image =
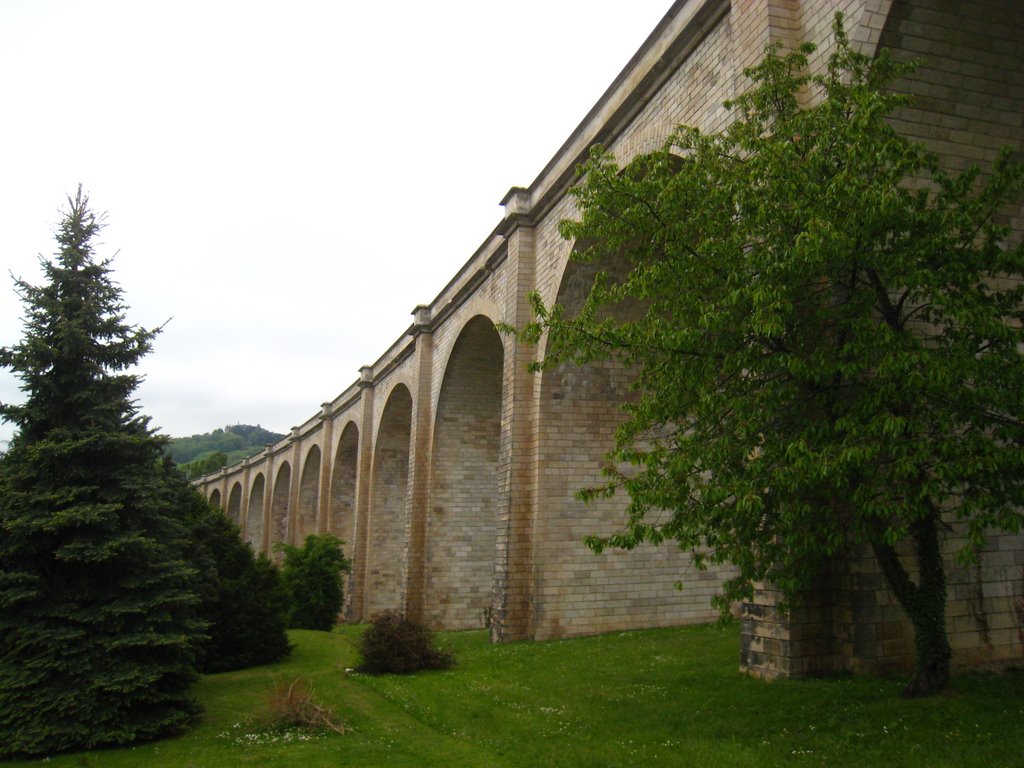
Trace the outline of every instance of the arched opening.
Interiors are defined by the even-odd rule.
[[[466,324],[454,346],[446,368],[438,402],[432,454],[431,500],[427,520],[424,616],[431,626],[448,629],[484,628],[491,599],[496,531],[496,506],[499,490],[498,468],[504,347],[491,319],[477,315]]]
[[[248,512],[244,534],[244,539],[250,543],[257,552],[262,551],[263,525],[265,486],[265,479],[263,473],[258,473],[253,481],[250,492]]]
[[[897,61],[919,61],[911,73],[893,85],[895,90],[911,94],[914,100],[894,112],[889,121],[898,132],[925,145],[936,154],[941,168],[956,174],[976,165],[987,174],[1002,148],[1014,148],[1018,162],[1024,149],[1024,98],[1021,93],[1021,61],[1024,56],[1024,18],[1019,0],[988,0],[980,6],[949,3],[937,16],[935,4],[921,0],[893,0],[877,46],[890,52]],[[1024,201],[1019,198],[1000,217],[1001,222],[1014,228],[1013,243],[1024,237]]]
[[[358,459],[359,432],[355,424],[350,421],[343,431],[336,450],[331,484],[330,529],[332,533],[351,545],[355,540],[355,501]]]
[[[295,544],[301,546],[306,537],[317,532],[317,520],[319,505],[319,495],[321,456],[320,448],[315,445],[308,450],[302,471],[299,489],[299,504],[296,517],[297,535]]]
[[[210,494],[209,499],[209,503],[222,509],[221,493],[219,489],[214,489]]]
[[[378,431],[373,461],[371,501],[372,506],[369,518],[365,595],[366,617],[383,610],[400,608],[404,570],[405,519],[408,490],[412,404],[411,396],[406,386],[398,385],[393,390],[383,410]]]
[[[226,514],[231,520],[237,524],[240,522],[241,513],[242,491],[242,487],[240,482],[235,482],[232,487],[228,499],[228,504]]]
[[[658,547],[643,546],[631,551],[609,551],[595,556],[582,542],[587,535],[608,535],[622,528],[627,500],[622,493],[584,503],[574,496],[582,488],[603,485],[608,452],[614,447],[615,431],[624,418],[622,405],[633,397],[629,386],[636,376],[620,362],[611,360],[579,366],[566,362],[541,374],[538,434],[538,495],[534,542],[535,594],[535,638],[540,639],[709,620],[716,616],[709,602],[716,582],[703,580],[679,593],[674,582],[700,576],[692,567],[689,555],[670,545]],[[571,318],[585,303],[598,271],[605,271],[613,281],[623,278],[630,266],[625,254],[601,264],[569,261],[556,298]],[[644,311],[632,302],[607,310],[623,320]]]
[[[289,462],[283,462],[277,473],[273,488],[271,503],[271,514],[269,546],[272,554],[274,551],[274,545],[280,542],[287,542],[289,502],[291,477],[291,470]]]
[[[355,515],[359,437],[359,431],[354,423],[349,422],[343,430],[335,452],[331,483],[328,530],[344,542],[344,551],[351,561],[355,551]],[[345,576],[345,604],[344,615],[348,618],[353,589],[352,572]]]

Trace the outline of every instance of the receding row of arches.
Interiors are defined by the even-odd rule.
[[[419,575],[417,611],[430,626],[455,629],[485,627],[491,607],[502,497],[502,421],[505,373],[505,345],[492,319],[480,314],[466,322],[448,355],[434,410],[426,464],[428,490],[420,521],[412,521],[412,443],[418,416],[412,392],[405,383],[392,384],[380,409],[372,447],[361,444],[364,437],[354,421],[347,421],[332,446],[312,445],[297,469],[292,466],[297,457],[275,463],[273,479],[258,473],[250,482],[248,513],[242,521],[241,484],[232,485],[225,510],[243,526],[243,536],[256,547],[271,554],[276,541],[299,542],[312,533],[329,530],[347,542],[346,553],[356,561],[347,592],[360,595],[357,620],[387,609],[407,608],[412,567]],[[534,528],[544,532],[533,552],[538,566],[548,566],[557,559],[574,564],[567,570],[551,569],[539,588],[551,591],[549,605],[556,605],[578,579],[588,580],[597,591],[613,592],[608,568],[592,558],[580,542],[604,517],[609,523],[621,520],[621,505],[584,512],[573,497],[581,476],[597,481],[626,396],[628,378],[621,369],[607,364],[580,369],[561,367],[541,375],[539,414],[551,428],[537,434],[538,494],[548,508],[535,512]],[[570,265],[558,300],[579,305],[586,296],[579,283],[593,280],[590,272]],[[333,448],[330,472],[324,464],[324,449]],[[410,546],[417,535],[423,538],[418,547]],[[566,560],[566,546],[575,547]]]
[[[569,261],[552,219],[572,214],[572,200],[559,200],[560,168],[569,157],[562,149],[532,187],[512,195],[499,231],[505,252],[480,250],[431,306],[417,310],[414,340],[404,337],[366,377],[362,412],[355,421],[325,427],[320,444],[295,453],[278,453],[247,469],[244,482],[206,480],[211,499],[241,524],[244,536],[266,552],[278,541],[296,541],[316,530],[330,530],[346,540],[357,567],[348,593],[360,595],[359,619],[381,609],[414,607],[432,625],[453,628],[479,626],[492,607],[498,622],[520,621],[518,636],[547,637],[703,620],[719,574],[696,571],[687,555],[674,547],[593,556],[582,544],[583,536],[613,532],[623,522],[623,495],[583,505],[574,495],[582,487],[600,482],[634,375],[615,362],[552,366],[533,380],[510,355],[513,341],[497,336],[492,320],[520,324],[531,319],[520,292],[534,288],[571,314],[585,300],[598,266]],[[865,53],[889,46],[897,59],[916,57],[925,45],[934,56],[899,86],[924,97],[890,117],[894,130],[927,142],[951,171],[978,161],[985,167],[1003,144],[1020,144],[1022,121],[1011,87],[1019,76],[1019,0],[987,0],[984,24],[965,10],[938,14],[924,0],[865,0],[851,38]],[[747,50],[745,29],[764,29],[763,13],[785,3],[705,3],[697,17],[663,25],[628,66],[629,77],[617,83],[581,127],[581,135],[605,135],[607,145],[624,164],[633,152],[655,146],[680,116],[715,131],[724,113],[706,110],[707,97],[730,96],[731,71],[757,51]],[[812,68],[820,69],[831,43],[817,3],[791,14],[796,26],[824,45]],[[647,82],[653,72],[662,84],[645,96],[636,120],[618,121],[621,111],[604,108],[636,101],[629,82]],[[448,334],[468,303],[500,296],[508,311],[503,317],[489,309]],[[442,348],[447,355],[440,381],[420,382],[436,370],[431,355]],[[692,75],[706,65],[721,72],[706,89]],[[964,62],[984,61],[984,76],[963,77]],[[951,35],[967,19],[978,34]],[[696,94],[692,103],[673,96],[691,90]],[[680,596],[671,589],[675,581],[688,585]],[[769,37],[789,37],[772,27]]]
[[[365,562],[354,572],[361,575],[362,585],[349,584],[362,590],[364,616],[402,606],[407,575],[408,511],[414,404],[409,386],[398,382],[388,393],[380,415],[371,456],[365,533],[357,530],[361,435],[356,422],[347,421],[334,446],[325,505],[321,503],[323,448],[311,445],[295,469],[295,457],[276,460],[272,472],[261,468],[249,478],[248,503],[243,505],[243,482],[231,482],[224,505],[219,488],[212,491],[209,498],[242,527],[242,536],[258,550],[272,556],[277,542],[299,543],[312,533],[330,531],[347,542],[346,554],[353,557],[360,534],[365,540]],[[431,445],[429,510],[425,521],[424,618],[435,626],[471,628],[484,625],[490,600],[497,523],[498,471],[504,346],[492,320],[480,314],[467,322],[451,351],[439,393]],[[298,489],[292,487],[293,476],[298,476]]]
[[[214,489],[209,496],[210,503],[223,507],[228,517],[241,527],[243,538],[260,551],[272,554],[274,545],[279,542],[300,542],[311,534],[329,530],[341,536],[351,529],[355,484],[355,448],[358,444],[358,431],[353,423],[343,434],[335,470],[331,510],[332,523],[321,526],[318,519],[321,452],[319,446],[312,446],[305,457],[300,484],[294,537],[289,535],[290,526],[289,519],[292,468],[290,460],[283,460],[276,466],[269,506],[265,505],[267,482],[265,471],[257,471],[251,479],[247,512],[243,517],[243,486],[240,480],[231,484],[227,505],[223,506],[220,489]],[[264,511],[269,512],[269,536],[264,540]]]

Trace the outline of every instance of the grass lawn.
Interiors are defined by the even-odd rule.
[[[293,632],[296,651],[287,663],[202,678],[197,693],[207,711],[199,725],[182,737],[133,748],[66,755],[32,763],[0,763],[4,766],[223,768],[229,766],[576,766],[594,768],[601,766],[884,766],[1011,768],[1024,767],[1024,673],[956,676],[948,694],[928,700],[901,701],[899,680],[854,678],[764,683],[738,674],[738,632],[734,626],[642,631],[555,642],[490,645],[482,632],[441,634],[442,643],[455,649],[459,666],[454,671],[376,678],[344,673],[355,664],[354,642],[361,628],[347,626],[333,633]],[[343,735],[260,730],[254,723],[276,681],[291,681],[298,677],[310,679],[318,701],[331,706],[350,729]]]

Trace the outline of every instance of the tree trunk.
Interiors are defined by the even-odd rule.
[[[889,584],[912,622],[915,639],[916,662],[913,676],[902,692],[903,697],[910,698],[934,695],[944,689],[948,683],[952,653],[946,629],[946,588],[944,566],[938,532],[939,517],[938,510],[933,509],[932,513],[911,527],[919,573],[918,583],[914,584],[892,546],[880,541],[872,544],[873,549]]]

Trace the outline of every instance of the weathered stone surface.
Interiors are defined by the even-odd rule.
[[[579,303],[587,287],[588,272],[568,260],[573,248],[556,231],[560,220],[574,213],[566,191],[589,146],[599,140],[622,161],[659,146],[679,122],[720,131],[730,118],[722,103],[747,86],[742,70],[758,61],[767,42],[818,44],[811,66],[820,70],[833,45],[830,28],[835,13],[842,10],[852,40],[869,54],[884,46],[925,62],[904,86],[919,99],[893,120],[902,132],[928,144],[951,170],[989,162],[1004,144],[1024,148],[1024,19],[1018,0],[807,0],[679,0],[630,63],[529,187],[513,187],[504,200],[505,216],[433,302],[416,308],[409,332],[360,373],[360,378],[265,453],[198,482],[204,493],[238,519],[247,538],[268,554],[277,541],[295,541],[316,530],[341,534],[355,563],[348,589],[346,617],[360,621],[379,609],[399,607],[437,627],[490,627],[495,640],[560,637],[615,630],[707,621],[723,571],[697,572],[687,555],[670,546],[594,556],[582,544],[583,535],[612,532],[622,522],[622,498],[583,505],[573,497],[577,488],[599,481],[631,376],[610,364],[560,368],[535,377],[524,366],[544,352],[492,331],[497,321],[520,327],[532,317],[526,294],[537,290],[546,302]],[[741,610],[741,665],[766,677],[902,669],[912,657],[912,635],[869,552],[834,564],[818,592],[782,615],[777,594],[766,588]],[[1024,656],[1024,536],[995,537],[977,569],[950,569],[950,628],[957,664],[998,663]],[[1024,233],[1024,215],[1018,206],[1007,221]]]

